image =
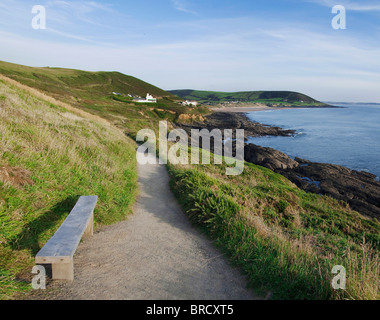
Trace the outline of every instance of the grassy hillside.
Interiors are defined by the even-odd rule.
[[[84,112],[81,116],[54,104],[45,101],[0,79],[0,268],[0,299],[10,299],[15,292],[31,289],[30,279],[19,278],[26,274],[31,274],[35,255],[43,245],[53,234],[63,221],[81,195],[99,195],[99,201],[95,210],[95,226],[113,223],[126,218],[131,212],[136,195],[137,183],[135,152],[135,143],[120,130],[101,121],[89,120]]]
[[[196,109],[185,107],[177,103],[178,97],[136,78],[116,72],[90,72],[70,69],[29,67],[0,61],[0,73],[23,84],[36,89],[66,103],[109,120],[114,124],[122,128],[133,136],[139,129],[150,127],[156,127],[156,123],[160,120],[166,119],[172,121],[176,119],[182,114],[204,112],[202,108]],[[127,94],[144,97],[148,92],[158,99],[158,103],[152,104],[134,103]],[[121,94],[121,96],[113,95],[113,91]]]
[[[188,90],[173,90],[169,92],[182,98],[185,99],[198,101],[204,103],[211,103],[209,104],[232,102],[243,102],[258,103],[282,105],[325,105],[310,97],[300,93],[285,91],[258,91],[236,92],[218,92],[210,91]]]
[[[148,93],[160,98],[173,96],[167,92],[141,80],[118,72],[90,72],[72,69],[52,68],[47,67],[41,68],[29,67],[0,61],[0,73],[29,86],[34,87],[47,92],[51,95],[60,97],[71,98],[68,102],[76,102],[85,100],[89,103],[102,99],[114,92],[137,95],[145,97]]]
[[[379,258],[380,246],[380,225],[378,220],[365,218],[356,212],[351,210],[347,204],[328,197],[307,193],[299,189],[282,176],[262,167],[247,163],[241,176],[225,176],[225,166],[217,165],[169,165],[172,189],[192,221],[208,234],[216,245],[220,247],[235,265],[239,266],[249,278],[249,283],[257,292],[265,294],[270,293],[274,299],[380,299],[380,262]],[[347,273],[347,290],[332,290],[332,268],[336,265],[345,266]]]
[[[116,73],[90,72],[62,69],[24,67],[0,62],[0,73],[36,89],[27,88],[0,78],[0,298],[10,298],[13,294],[30,288],[30,279],[19,278],[25,274],[29,274],[34,263],[34,255],[51,236],[68,214],[80,195],[96,194],[100,197],[95,214],[96,225],[110,224],[123,219],[130,213],[136,194],[136,182],[135,143],[123,133],[133,136],[141,128],[158,129],[158,121],[164,119],[171,121],[206,112],[204,108],[187,108],[176,103],[175,97],[137,79]],[[239,176],[225,176],[225,165],[169,165],[172,189],[192,221],[203,229],[238,267],[249,276],[250,285],[265,292],[272,292],[274,298],[299,299],[379,299],[379,275],[380,225],[378,221],[365,218],[350,209],[348,205],[330,198],[303,192],[285,178],[267,169],[247,163],[244,173]],[[343,265],[348,271],[347,291],[334,291],[331,287],[333,265]],[[135,104],[127,97],[127,93],[144,95],[145,91],[162,97],[157,104]],[[290,99],[290,93],[281,97],[267,93],[237,93],[241,98],[271,101]],[[217,95],[217,99],[227,99],[224,93],[209,93]],[[111,92],[121,92],[123,96],[114,96]],[[208,96],[202,93],[200,99]]]

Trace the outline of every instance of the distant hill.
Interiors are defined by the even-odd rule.
[[[70,103],[80,98],[80,100],[97,101],[115,92],[126,94],[136,95],[144,97],[149,93],[158,98],[169,97],[173,97],[171,94],[159,88],[132,76],[126,75],[119,72],[91,72],[71,69],[44,67],[31,67],[4,62],[0,61],[0,73],[6,76],[24,84],[48,93],[61,99],[70,97]]]
[[[255,91],[233,92],[202,91],[198,90],[184,89],[186,90],[170,90],[169,92],[183,99],[199,101],[199,102],[215,104],[213,103],[240,102],[263,103],[272,104],[306,105],[326,105],[304,94],[290,91]]]
[[[0,74],[47,95],[72,106],[102,117],[122,127],[132,135],[143,128],[152,127],[152,121],[166,120],[173,121],[183,113],[198,111],[178,103],[181,99],[153,85],[134,77],[117,72],[93,72],[71,69],[44,67],[31,67],[0,61]],[[137,103],[132,100],[134,96],[146,97],[147,92],[157,98],[157,103]]]

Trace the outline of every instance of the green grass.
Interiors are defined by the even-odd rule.
[[[67,111],[64,106],[12,86],[0,79],[0,208],[0,299],[10,299],[18,292],[30,290],[30,281],[25,280],[25,274],[30,274],[34,261],[34,255],[60,225],[80,196],[95,194],[100,197],[95,213],[96,225],[110,224],[123,219],[131,212],[137,189],[137,176],[135,158],[135,143],[124,134],[134,138],[138,130],[148,128],[158,131],[159,120],[177,121],[183,114],[202,115],[209,111],[203,107],[190,109],[177,104],[175,97],[138,79],[113,72],[86,72],[77,70],[48,68],[33,68],[0,62],[0,73],[47,94],[65,103],[109,120],[111,126]],[[225,177],[225,166],[169,166],[172,189],[192,221],[201,227],[230,258],[239,267],[249,276],[249,283],[255,290],[265,294],[270,291],[276,299],[379,299],[379,249],[380,226],[377,220],[366,219],[350,209],[348,205],[329,198],[303,192],[285,178],[261,167],[247,164],[241,176]],[[334,291],[331,287],[331,268],[337,264],[345,266],[348,274],[347,291]],[[137,104],[124,97],[115,97],[112,92],[129,93],[144,96],[147,92],[159,97],[158,104]],[[246,93],[241,98],[260,100],[263,96]],[[263,100],[277,102],[284,98],[269,95]],[[11,175],[6,178],[3,167]],[[217,99],[224,99],[223,93]]]
[[[71,210],[81,195],[99,195],[99,200],[95,210],[95,227],[111,224],[124,219],[131,213],[137,192],[137,179],[135,149],[135,142],[129,138],[119,129],[79,117],[59,107],[35,97],[24,91],[2,82],[0,86],[0,114],[1,119],[0,128],[0,299],[10,299],[17,293],[30,289],[30,281],[25,280],[34,266],[34,256],[48,239],[52,236]]]
[[[57,96],[62,97],[70,98],[72,102],[86,99],[95,101],[108,96],[115,92],[145,96],[148,92],[159,97],[174,97],[165,91],[134,77],[117,72],[91,72],[79,70],[47,67],[41,68],[24,66],[0,61],[0,73],[20,82]]]
[[[234,92],[219,92],[211,91],[189,90],[173,90],[169,92],[184,99],[195,100],[204,103],[212,104],[230,102],[244,102],[253,103],[272,104],[280,106],[323,106],[325,104],[303,94],[297,92],[283,91],[256,91]]]
[[[132,137],[141,129],[149,128],[156,129],[160,120],[175,121],[183,114],[204,114],[210,112],[203,107],[194,108],[183,106],[179,103],[181,99],[159,88],[134,77],[115,72],[90,72],[78,70],[46,67],[42,68],[24,66],[0,61],[0,73],[10,78],[50,96],[60,101],[106,119],[116,126],[124,129],[126,133]],[[135,103],[126,95],[138,95],[144,97],[148,92],[158,99],[158,103],[153,104]],[[124,95],[120,96],[113,95],[113,91]]]
[[[216,165],[169,166],[172,189],[190,219],[206,233],[249,278],[249,284],[256,292],[265,295],[271,292],[273,299],[379,299],[379,273],[380,225],[377,220],[364,218],[349,208],[347,204],[335,200],[331,198],[307,193],[299,189],[283,177],[265,168],[246,163],[245,170],[242,175],[234,177],[225,176],[225,167]],[[332,276],[331,271],[334,265],[343,265],[347,270],[347,291],[334,291],[331,286]]]

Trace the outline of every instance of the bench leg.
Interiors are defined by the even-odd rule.
[[[72,261],[68,263],[53,263],[52,266],[52,278],[56,280],[64,280],[73,281],[74,279],[74,270],[73,261]]]
[[[91,218],[85,230],[84,235],[85,236],[93,236],[93,231],[94,227],[93,229],[94,223],[94,216],[92,213]]]

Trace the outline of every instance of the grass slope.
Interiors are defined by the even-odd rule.
[[[57,68],[40,68],[24,66],[0,61],[0,74],[40,91],[58,100],[107,119],[118,127],[122,128],[133,137],[142,128],[158,128],[158,121],[162,120],[175,121],[181,114],[194,113],[204,113],[205,109],[199,108],[195,109],[183,106],[177,102],[178,97],[136,78],[116,72],[90,72],[78,70]],[[127,94],[145,97],[148,92],[158,99],[158,103],[153,104],[135,103]],[[112,95],[113,91],[122,94],[122,96]]]
[[[172,90],[167,91],[184,99],[193,100],[205,103],[214,103],[237,102],[264,103],[269,104],[292,105],[325,105],[310,97],[300,93],[287,91],[257,91],[235,92],[220,92],[210,91],[188,90]]]
[[[192,221],[201,227],[226,254],[234,264],[238,266],[248,275],[250,284],[259,293],[271,293],[274,299],[379,299],[380,249],[380,225],[378,220],[365,218],[356,212],[351,210],[347,204],[328,197],[304,192],[282,176],[262,167],[246,163],[245,170],[241,176],[225,176],[225,165],[169,165],[172,189]],[[343,265],[347,271],[347,290],[332,290],[332,268],[336,265]]]
[[[38,91],[23,89],[0,79],[0,298],[11,298],[15,292],[30,289],[30,279],[23,281],[19,277],[25,273],[29,274],[34,263],[33,257],[43,243],[47,241],[64,219],[80,195],[97,194],[100,198],[96,211],[96,224],[108,224],[123,219],[131,210],[136,191],[136,172],[134,142],[121,133],[125,132],[132,136],[141,128],[158,129],[158,120],[175,120],[185,113],[202,114],[203,108],[188,108],[176,104],[173,96],[166,96],[153,105],[135,104],[124,96],[112,96],[109,92],[129,93],[127,77],[116,73],[93,73],[75,70],[25,67],[0,62],[0,73],[33,87]],[[348,205],[329,198],[303,192],[285,178],[261,167],[248,164],[242,176],[225,177],[225,167],[217,165],[169,166],[173,191],[193,222],[199,225],[249,277],[251,286],[264,292],[272,291],[274,298],[297,299],[379,299],[379,258],[380,226],[377,220],[366,219],[350,209]],[[347,291],[335,291],[331,289],[332,267],[339,264],[347,268]],[[73,110],[68,104],[106,119],[108,123]],[[141,95],[145,91],[159,95],[161,91],[154,92],[150,86],[136,80],[136,86],[141,84]],[[46,97],[38,92],[54,96],[58,101]],[[246,99],[260,98],[247,93]]]
[[[17,292],[30,289],[30,279],[19,278],[26,273],[30,275],[34,262],[34,256],[43,245],[53,234],[63,221],[81,195],[99,195],[99,201],[95,210],[95,220],[96,226],[113,223],[126,218],[131,212],[137,189],[137,180],[135,150],[135,143],[120,130],[108,125],[81,117],[61,107],[45,101],[0,79],[0,259],[0,299],[10,299]]]
[[[169,93],[150,84],[131,76],[125,75],[118,72],[92,72],[70,69],[44,67],[44,68],[29,67],[0,61],[0,73],[27,85],[49,93],[54,96],[71,98],[72,102],[76,102],[79,100],[97,101],[102,98],[109,95],[113,92],[128,93],[145,97],[147,93],[152,94],[157,97],[173,97]]]

